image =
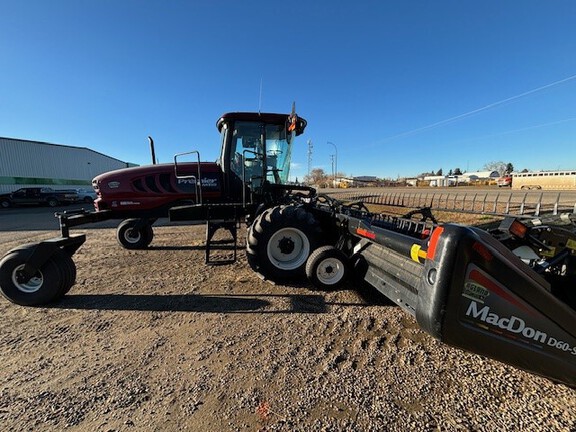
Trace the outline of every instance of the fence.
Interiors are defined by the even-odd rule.
[[[489,191],[458,191],[454,190],[433,192],[379,191],[356,190],[343,192],[332,191],[328,194],[342,201],[362,201],[367,204],[381,205],[414,208],[429,207],[434,210],[479,214],[499,215],[503,216],[510,215],[530,217],[539,216],[545,213],[557,214],[567,212],[576,214],[576,192],[571,191],[555,192],[548,191],[534,192],[507,191],[503,192]]]

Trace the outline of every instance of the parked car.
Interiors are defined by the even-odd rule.
[[[93,189],[89,189],[80,188],[76,189],[75,190],[78,195],[79,201],[88,203],[92,203],[96,198],[97,197],[96,193]]]
[[[78,201],[78,194],[74,191],[65,190],[60,191],[47,187],[31,187],[27,188],[22,188],[7,194],[0,194],[0,208],[7,208],[14,205],[47,205],[51,207],[54,207],[61,204],[70,204]]]
[[[512,176],[508,175],[506,175],[497,179],[496,184],[497,182],[498,187],[511,187],[512,185]]]

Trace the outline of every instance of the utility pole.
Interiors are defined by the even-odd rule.
[[[336,187],[335,170],[335,155],[333,154],[330,155],[331,161],[331,172],[333,179],[333,187]]]
[[[338,171],[337,161],[338,157],[338,153],[337,148],[335,144],[329,141],[326,143],[333,146],[335,150],[335,154],[333,162],[334,169],[333,167],[334,173],[334,183],[336,182],[336,178]]]

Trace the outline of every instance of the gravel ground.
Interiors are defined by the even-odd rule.
[[[131,252],[117,246],[114,229],[88,230],[88,241],[74,257],[78,267],[77,283],[63,300],[50,307],[35,308],[15,306],[2,298],[0,305],[3,326],[0,332],[0,429],[18,431],[66,430],[75,431],[395,431],[519,430],[528,431],[576,431],[576,391],[483,357],[445,346],[418,329],[416,321],[372,291],[349,284],[339,292],[317,292],[304,282],[301,286],[273,285],[258,278],[247,265],[242,251],[236,263],[224,266],[204,266],[203,227],[159,227],[151,249]],[[53,232],[0,232],[0,254],[21,243],[54,236]]]

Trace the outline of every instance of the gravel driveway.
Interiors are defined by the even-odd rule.
[[[525,431],[576,430],[576,391],[491,360],[444,346],[418,329],[414,320],[371,290],[349,284],[339,292],[318,292],[305,283],[300,286],[271,285],[250,271],[242,252],[234,265],[204,266],[203,227],[157,227],[152,249],[141,251],[123,250],[117,245],[113,228],[87,230],[88,240],[75,256],[78,272],[77,283],[63,300],[50,307],[18,307],[1,298],[2,328],[0,332],[0,429],[18,431],[61,430],[78,431],[391,431],[521,430]],[[21,243],[52,237],[55,232],[37,231],[0,231],[0,254]]]

